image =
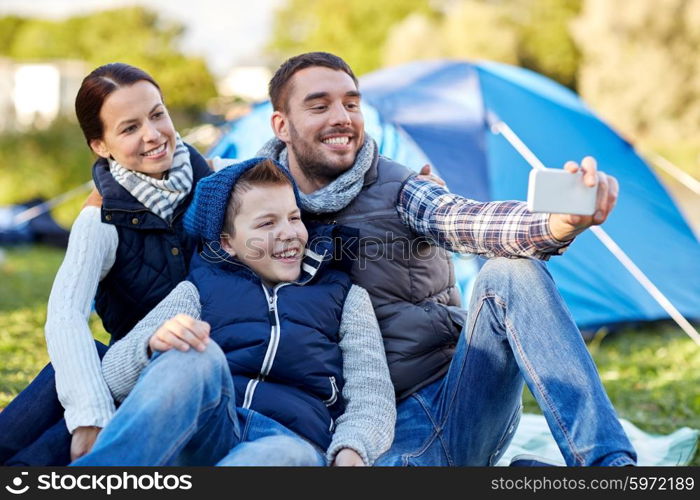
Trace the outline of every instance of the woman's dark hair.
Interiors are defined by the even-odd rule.
[[[114,91],[124,86],[130,86],[139,81],[147,81],[157,88],[162,97],[162,92],[159,86],[149,74],[139,68],[123,63],[110,63],[97,68],[85,77],[77,94],[75,102],[76,115],[88,145],[92,140],[103,138],[104,127],[100,116],[100,112],[106,98]]]

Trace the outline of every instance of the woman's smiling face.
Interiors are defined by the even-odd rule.
[[[127,169],[143,173],[155,178],[162,178],[163,174],[171,168],[176,144],[176,132],[157,88],[149,82],[142,80],[128,86],[121,87],[113,92],[106,98],[100,111],[100,116],[104,130],[103,138],[90,141],[90,145],[94,152],[104,158],[112,158]]]

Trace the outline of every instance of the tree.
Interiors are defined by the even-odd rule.
[[[577,74],[580,61],[580,52],[571,34],[570,25],[581,10],[581,0],[518,0],[516,10],[519,14],[516,20],[518,36],[518,60],[520,65],[546,75],[551,78],[574,90],[577,88]]]
[[[413,13],[432,13],[429,0],[407,0],[384,2],[373,0],[355,0],[348,2],[338,2],[334,0],[291,0],[276,13],[274,22],[273,39],[269,46],[276,59],[281,60],[296,54],[311,51],[324,51],[331,52],[344,58],[358,75],[377,69],[382,65],[382,48],[391,27]]]
[[[383,62],[388,65],[424,58],[444,58],[486,59],[523,66],[546,75],[571,88],[576,87],[576,75],[580,56],[569,31],[569,24],[579,11],[581,0],[459,0],[444,4],[443,9],[431,17],[423,14],[413,14],[392,28],[383,51]]]
[[[383,50],[383,60],[385,65],[393,65],[417,59],[443,58],[488,59],[513,64],[517,64],[517,34],[508,9],[503,3],[468,0],[450,4],[437,18],[416,13],[394,26],[389,35]]]
[[[8,17],[0,19],[0,54],[23,61],[65,58],[84,60],[94,67],[110,62],[120,61],[135,65],[151,73],[161,86],[170,107],[192,110],[202,107],[208,99],[216,95],[214,81],[202,59],[183,56],[177,46],[184,32],[184,28],[181,24],[162,19],[155,13],[140,7],[131,7],[98,12],[61,21]]]
[[[574,33],[583,57],[579,75],[581,95],[628,136],[658,142],[694,142],[698,154],[697,139],[700,129],[700,61],[697,53],[700,48],[700,0],[619,0],[613,3],[606,0],[585,0],[581,16],[574,25]]]

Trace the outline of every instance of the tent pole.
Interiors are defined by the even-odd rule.
[[[54,207],[84,191],[91,189],[94,185],[92,180],[85,183],[40,204],[26,209],[15,215],[13,221],[15,225],[19,225],[35,218],[50,210]]]
[[[614,241],[605,230],[598,226],[592,226],[590,229],[599,240],[617,259],[693,341],[700,347],[700,334],[675,307]],[[536,155],[530,150],[507,124],[496,117],[493,113],[488,113],[487,120],[493,133],[502,135],[517,152],[535,169],[542,169],[546,168]]]
[[[654,165],[660,168],[670,175],[687,188],[695,193],[695,194],[700,195],[700,182],[667,159],[659,154],[651,151],[645,151],[642,155],[650,159]]]

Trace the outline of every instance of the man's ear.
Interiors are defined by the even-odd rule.
[[[92,139],[90,142],[90,148],[99,156],[104,158],[109,159],[111,156],[103,140],[101,139]]]
[[[236,254],[236,253],[232,246],[230,245],[229,240],[229,235],[227,234],[222,234],[220,238],[220,242],[221,248],[234,258]]]
[[[271,125],[275,135],[281,141],[286,143],[290,142],[289,123],[287,118],[284,113],[278,111],[274,111],[271,117]]]

